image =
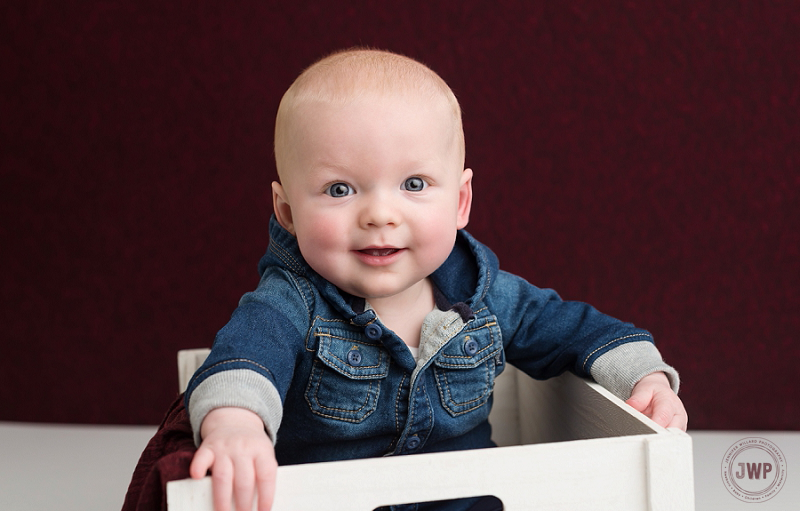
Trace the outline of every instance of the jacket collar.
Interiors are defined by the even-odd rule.
[[[437,304],[439,308],[456,310],[465,321],[482,301],[489,289],[499,269],[497,257],[490,249],[476,240],[464,230],[459,230],[454,247],[449,257],[430,277],[437,290]],[[262,275],[268,266],[276,266],[310,280],[326,300],[337,308],[343,316],[357,324],[366,324],[374,320],[374,311],[364,311],[363,300],[343,292],[313,270],[305,261],[301,254],[295,237],[281,226],[273,215],[270,220],[269,228],[270,242],[267,252],[259,262],[259,275]]]

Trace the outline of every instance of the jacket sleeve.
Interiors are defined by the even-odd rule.
[[[304,350],[305,334],[308,330],[310,305],[307,301],[313,293],[303,293],[301,288],[306,284],[280,272],[268,272],[262,278],[257,290],[243,296],[227,325],[218,332],[210,355],[194,375],[187,388],[185,400],[196,444],[200,443],[200,427],[205,416],[215,408],[230,406],[248,409],[261,417],[274,443],[282,418],[282,405],[289,387],[298,358]]]
[[[507,360],[534,378],[546,379],[570,370],[581,377],[591,377],[620,398],[627,399],[634,385],[643,377],[654,372],[662,371],[666,373],[673,389],[677,392],[679,383],[677,372],[663,361],[649,332],[604,314],[588,304],[562,300],[554,290],[537,288],[520,277],[501,271],[485,299],[487,304],[497,317],[500,325]]]

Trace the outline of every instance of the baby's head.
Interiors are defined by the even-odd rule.
[[[409,58],[377,50],[350,50],[322,59],[302,73],[285,94],[279,108],[275,132],[275,154],[280,183],[273,183],[274,210],[279,223],[296,237],[304,258],[315,271],[348,293],[370,299],[388,298],[412,291],[446,259],[452,249],[457,230],[467,224],[471,203],[471,171],[464,168],[464,140],[459,103],[445,82],[429,68]]]
[[[428,67],[410,58],[386,51],[366,49],[353,49],[335,53],[313,64],[300,75],[285,93],[280,104],[276,120],[274,147],[278,173],[280,178],[290,171],[297,147],[292,135],[295,118],[306,115],[303,108],[319,104],[344,106],[360,99],[371,98],[378,99],[394,97],[414,102],[426,99],[445,106],[450,117],[455,156],[459,166],[463,169],[465,154],[465,145],[460,106],[453,92],[443,79]]]

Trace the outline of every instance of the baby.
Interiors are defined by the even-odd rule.
[[[549,378],[568,369],[583,377],[591,377],[663,426],[686,428],[687,416],[677,396],[678,374],[663,362],[648,332],[601,314],[586,304],[562,301],[553,291],[540,289],[499,269],[495,255],[466,232],[472,201],[472,170],[464,168],[465,148],[459,103],[445,82],[430,69],[411,59],[388,52],[358,49],[337,53],[314,64],[295,81],[281,101],[276,121],[275,154],[280,182],[273,183],[274,215],[270,223],[270,245],[258,268],[262,278],[256,290],[243,296],[229,323],[218,333],[211,354],[190,383],[185,399],[199,447],[191,466],[191,477],[201,478],[211,469],[216,510],[249,510],[257,491],[258,509],[270,509],[277,465],[488,447],[493,446],[488,418],[495,378],[509,362],[536,378]],[[475,500],[444,503],[435,509],[469,509]]]

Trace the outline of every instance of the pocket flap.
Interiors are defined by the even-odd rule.
[[[328,329],[320,329],[315,333],[319,341],[317,352],[317,357],[327,366],[346,377],[353,379],[379,379],[387,376],[389,365],[389,356],[387,351],[381,346],[365,342],[354,335],[350,336],[349,332],[335,331]]]
[[[434,363],[439,367],[451,369],[468,369],[476,367],[490,358],[500,354],[502,347],[501,333],[495,317],[490,316],[485,318],[477,319],[461,334],[450,340],[435,359]]]

